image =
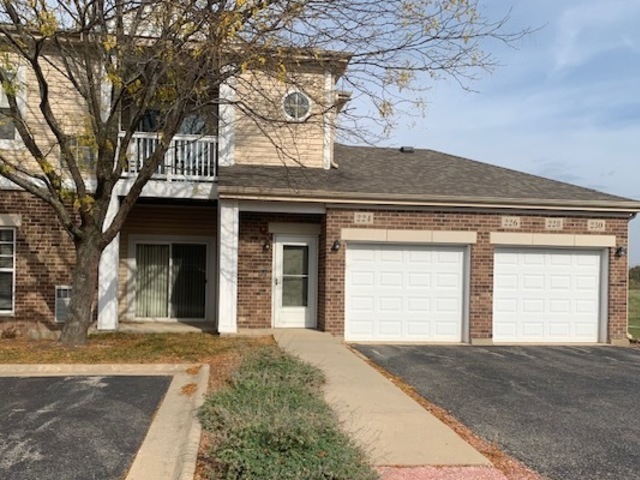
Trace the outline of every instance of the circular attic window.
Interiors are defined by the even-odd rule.
[[[286,116],[293,120],[301,121],[307,118],[310,112],[311,106],[311,102],[308,96],[298,90],[285,95],[283,102],[283,106]]]

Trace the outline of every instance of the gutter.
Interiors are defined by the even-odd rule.
[[[520,209],[530,209],[564,211],[594,211],[625,213],[633,218],[640,210],[640,202],[631,200],[576,200],[554,199],[530,199],[514,198],[437,196],[402,194],[386,194],[383,199],[380,194],[348,192],[332,192],[321,190],[306,190],[294,191],[290,189],[249,187],[235,187],[218,185],[219,198],[225,199],[261,201],[278,201],[299,203],[303,202],[308,203],[343,204],[347,201],[352,204],[361,205],[386,205],[470,208],[474,207]]]

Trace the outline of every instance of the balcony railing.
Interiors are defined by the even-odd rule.
[[[181,134],[174,137],[166,154],[163,162],[159,165],[153,178],[171,181],[215,181],[217,173],[217,141],[215,137],[195,135],[187,135]],[[128,163],[123,172],[123,176],[135,176],[142,167],[144,163],[159,145],[160,139],[156,133],[136,132],[130,142],[127,154]],[[120,138],[124,138],[124,133],[120,133]]]

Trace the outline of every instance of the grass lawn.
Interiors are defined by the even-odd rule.
[[[630,289],[629,292],[629,317],[628,321],[629,325],[629,333],[636,339],[640,339],[640,289]]]

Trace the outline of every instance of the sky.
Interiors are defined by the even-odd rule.
[[[516,49],[495,45],[488,48],[502,65],[471,86],[476,92],[467,92],[451,81],[442,81],[432,87],[427,96],[428,106],[425,118],[402,121],[386,144],[390,146],[406,145],[437,150],[574,184],[633,199],[640,199],[640,0],[480,0],[488,16],[497,18],[511,11],[510,28],[535,27],[541,28],[519,42]],[[640,219],[630,222],[629,265],[640,264]]]

